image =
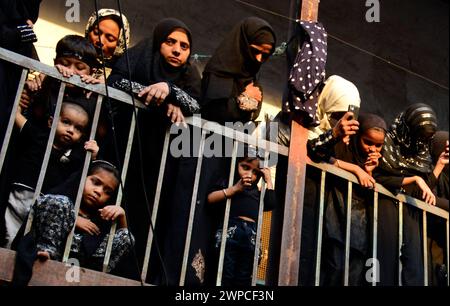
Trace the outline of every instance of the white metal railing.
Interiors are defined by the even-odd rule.
[[[55,68],[0,48],[0,59],[14,63],[24,68],[22,74],[7,131],[3,143],[0,158],[0,172],[3,167],[14,123],[14,119],[28,72],[28,70],[38,71],[52,78],[62,81],[56,109],[47,149],[35,193],[35,200],[40,193],[56,128],[55,123],[61,107],[65,82],[91,91],[99,95],[90,136],[93,140],[99,117],[102,100],[108,91],[109,98],[125,103],[133,105],[132,99],[128,94],[110,87],[106,92],[105,85],[85,85],[78,76],[74,76],[69,79],[62,77]],[[236,161],[238,143],[245,143],[265,150],[266,154],[272,153],[289,156],[289,148],[244,133],[215,123],[192,117],[186,119],[187,123],[202,130],[202,136],[199,149],[197,168],[193,189],[181,274],[179,285],[185,285],[187,267],[189,256],[200,176],[206,135],[210,133],[219,134],[233,140],[234,144],[229,184],[234,181],[234,168]],[[344,285],[348,285],[350,248],[351,212],[351,199],[353,184],[359,184],[357,177],[353,174],[329,164],[308,162],[309,166],[320,169],[322,173],[320,187],[319,218],[317,237],[315,284],[319,286],[323,228],[325,181],[328,174],[335,175],[348,181],[348,189],[347,210]],[[389,197],[399,202],[399,251],[403,241],[403,223],[402,214],[404,203],[423,211],[423,235],[426,239],[427,228],[426,219],[427,214],[431,214],[446,220],[446,228],[447,254],[449,249],[449,213],[437,207],[431,206],[419,200],[403,194],[395,195],[377,183],[374,193],[373,248],[373,259],[377,258],[378,200],[379,194]],[[169,129],[166,134],[152,216],[152,225],[158,222],[156,218],[170,141],[170,134]],[[226,236],[231,201],[229,199],[227,203],[222,234],[222,242],[220,252],[217,285],[221,284],[222,265],[225,252]],[[149,228],[145,257],[142,269],[141,279],[144,283],[147,277],[149,260],[153,244],[153,229]],[[122,173],[122,182],[126,178],[136,123],[133,116]],[[75,205],[77,215],[80,206],[82,189],[86,177],[91,154],[87,153],[84,165],[82,180]],[[111,230],[106,254],[103,266],[105,272],[109,262],[113,237],[116,229],[114,224]],[[428,274],[427,257],[427,242],[424,238],[423,248],[425,277]],[[263,213],[261,200],[258,219],[258,227],[257,236],[259,241],[261,234],[262,217]],[[63,261],[67,261],[73,234],[73,229],[67,241]],[[257,255],[255,251],[253,280],[251,285],[256,285]],[[123,197],[122,190],[119,190],[117,205],[121,203]],[[146,107],[140,102],[136,100],[136,106],[140,109]],[[399,257],[399,272],[401,275],[401,263]],[[427,276],[423,284],[428,285]],[[449,260],[447,255],[447,268],[449,268]],[[263,185],[262,196],[266,190]],[[377,285],[375,280],[372,285]]]

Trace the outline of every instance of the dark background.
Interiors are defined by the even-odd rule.
[[[362,110],[376,113],[383,116],[390,124],[396,115],[410,104],[421,102],[430,104],[437,112],[441,129],[448,130],[449,108],[448,104],[449,94],[448,88],[449,78],[449,0],[381,0],[381,23],[368,23],[365,18],[368,8],[365,0],[322,0],[320,6],[319,21],[323,23],[330,34],[327,73],[329,75],[338,74],[355,83],[360,91],[362,99]],[[262,11],[234,0],[122,0],[122,7],[131,24],[132,44],[151,34],[154,26],[160,19],[167,17],[175,17],[184,21],[192,29],[194,40],[193,53],[210,55],[233,25],[243,18],[249,16],[258,16],[270,22],[278,35],[278,43],[288,40],[290,23],[288,19],[277,15]],[[286,72],[286,62],[284,57],[273,58],[262,69],[261,80],[265,88],[266,102],[280,107]],[[66,1],[56,0],[43,0],[40,17],[83,33],[89,15],[94,11],[94,0],[81,0],[81,22],[68,24],[65,19]],[[297,0],[243,0],[246,2],[284,16],[296,16]],[[444,86],[443,88],[336,40],[331,37],[336,37],[376,55]],[[117,8],[117,0],[98,1],[100,7]],[[204,58],[200,63],[205,64]]]

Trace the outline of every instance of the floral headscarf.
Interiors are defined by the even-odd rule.
[[[118,42],[113,57],[108,59],[105,59],[107,63],[112,62],[116,59],[124,54],[125,50],[125,42],[128,47],[130,43],[130,26],[128,20],[125,15],[122,14],[122,24],[119,24],[120,32]],[[120,12],[113,9],[101,9],[98,11],[98,16],[100,21],[105,18],[109,17],[117,22],[120,22]],[[87,25],[86,24],[85,37],[88,38],[89,34],[97,23],[97,14],[95,11],[89,19]],[[123,30],[125,31],[126,40],[124,39]]]

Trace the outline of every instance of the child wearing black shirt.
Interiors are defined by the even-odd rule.
[[[267,185],[267,188],[264,199],[264,211],[274,210],[276,203],[276,197],[273,186],[270,169],[266,168],[260,168],[260,160],[256,157],[244,157],[238,159],[238,180],[234,186],[227,188],[227,183],[224,178],[214,187],[214,191],[208,194],[208,203],[213,204],[224,204],[228,198],[231,198],[231,206],[223,271],[222,282],[222,286],[250,286],[251,282],[256,239],[257,223],[260,200],[261,193],[257,185],[262,176]],[[220,248],[222,236],[222,226],[216,233],[216,247]]]

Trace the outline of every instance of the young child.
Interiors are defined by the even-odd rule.
[[[224,179],[218,183],[213,192],[209,193],[207,200],[211,205],[224,204],[228,198],[232,198],[224,265],[223,269],[222,286],[251,286],[254,253],[255,251],[258,213],[261,193],[257,185],[262,176],[267,185],[267,188],[264,200],[264,211],[274,210],[276,203],[276,197],[273,186],[270,169],[268,168],[260,168],[260,158],[246,156],[248,157],[238,158],[237,181],[234,186],[228,188],[227,180]],[[222,236],[222,226],[216,233],[216,248],[220,248]]]
[[[382,118],[373,114],[361,114],[359,118],[359,130],[356,135],[351,137],[348,145],[341,141],[335,145],[330,162],[336,166],[356,175],[362,187],[355,185],[352,194],[352,205],[351,219],[349,283],[352,287],[365,285],[364,270],[370,247],[369,238],[369,222],[370,208],[373,202],[373,192],[367,189],[374,189],[376,182],[371,173],[378,166],[384,144],[387,126]],[[325,226],[323,264],[323,286],[341,286],[344,274],[346,227],[346,214],[348,187],[348,182],[334,177],[327,184],[330,194],[326,197],[327,203],[325,214]]]
[[[80,76],[81,80],[87,84],[98,84],[100,81],[91,76],[98,64],[96,57],[97,55],[95,48],[90,42],[81,36],[75,35],[67,35],[58,42],[56,48],[56,56],[54,61],[55,67],[64,77],[69,78],[75,75]],[[42,118],[48,112],[52,112],[56,104],[60,86],[60,82],[51,78],[47,78],[45,75],[41,74],[34,79],[27,82],[21,97],[21,101],[20,105],[26,109],[31,103],[33,106],[31,112],[35,118]],[[67,83],[65,94],[76,97],[81,96],[90,97],[90,92]],[[93,112],[95,105],[95,101],[90,101],[89,105],[89,113]]]
[[[25,219],[30,209],[45,153],[53,118],[48,118],[48,126],[43,128],[32,120],[28,120],[21,114],[22,110],[20,106],[16,116],[16,126],[20,131],[18,147],[20,152],[15,161],[14,173],[5,216],[6,228],[7,248],[11,247],[12,242]],[[62,105],[60,117],[58,123],[44,183],[42,189],[43,194],[55,187],[81,168],[84,160],[85,150],[92,152],[92,158],[95,159],[99,149],[95,140],[84,142],[89,125],[89,115],[81,105],[83,101],[79,99],[74,99],[67,97]]]
[[[71,248],[70,258],[77,258],[83,267],[100,270],[106,250],[111,222],[118,221],[118,229],[114,237],[110,262],[108,268],[108,272],[114,269],[122,257],[129,252],[134,240],[127,228],[125,212],[120,206],[112,205],[118,188],[120,176],[118,170],[108,162],[99,160],[92,162],[84,187],[82,199],[78,217],[74,214],[74,200],[66,196],[50,194],[40,197],[33,207],[35,218],[31,231],[37,246],[37,256],[42,260],[50,259],[60,260],[63,254],[66,240],[75,223],[75,233]]]

